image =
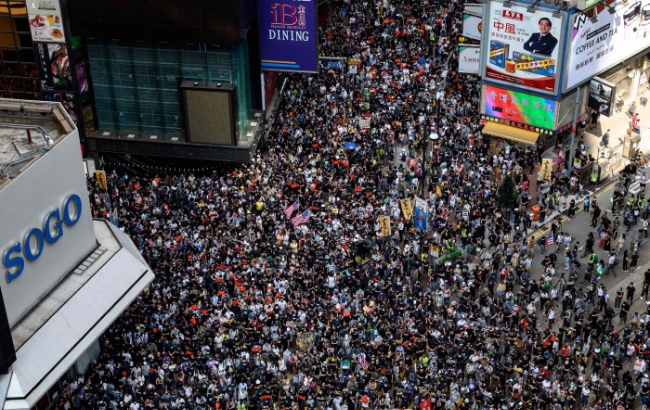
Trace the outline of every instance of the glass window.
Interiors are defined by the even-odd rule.
[[[13,48],[15,47],[15,43],[14,34],[11,32],[0,32],[0,48],[10,47]]]
[[[25,14],[25,17],[15,17],[15,14],[14,16],[14,23],[17,31],[29,33],[30,32],[30,28],[28,22],[28,20]]]
[[[16,44],[18,47],[22,47],[26,48],[28,47],[32,48],[32,43],[31,34],[29,33],[17,33],[19,32],[15,33],[16,39]]]
[[[35,61],[34,49],[31,47],[27,48],[22,48],[18,50],[19,56],[21,62],[30,63],[34,63]]]
[[[2,15],[0,12],[0,31],[12,31],[13,27],[12,23],[12,19],[7,15],[8,16]],[[0,10],[1,8],[3,6],[0,6]]]
[[[6,62],[9,61],[19,61],[18,53],[17,50],[13,49],[2,49],[0,51],[2,55],[2,60]]]
[[[27,16],[27,12],[26,5],[25,1],[10,0],[8,1],[9,9],[9,10],[12,16],[16,17],[18,16],[22,17],[26,17]],[[34,0],[29,0],[32,1]]]
[[[200,51],[195,48],[174,49],[167,45],[148,47],[141,43],[130,45],[113,41],[89,40],[87,46],[96,100],[97,112],[100,128],[122,131],[132,131],[183,135],[183,126],[178,89],[179,78],[195,79],[201,81],[219,81],[230,82],[234,77],[230,50],[207,50]]]
[[[6,0],[0,0],[0,16],[8,16],[10,15],[9,10],[9,8]]]

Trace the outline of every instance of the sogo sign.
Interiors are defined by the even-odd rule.
[[[43,228],[36,227],[30,230],[25,237],[23,243],[17,242],[4,253],[3,262],[6,268],[6,279],[8,283],[19,277],[22,273],[25,267],[25,259],[32,262],[37,260],[41,255],[45,248],[45,243],[54,244],[63,236],[64,232],[63,225],[70,227],[74,226],[79,220],[82,212],[82,203],[81,199],[78,195],[74,194],[68,197],[64,202],[61,210],[57,209],[49,213],[44,222]],[[12,267],[15,271],[12,273]]]

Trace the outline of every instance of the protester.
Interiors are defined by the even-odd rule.
[[[619,335],[611,321],[616,315],[597,279],[605,270],[594,251],[595,237],[590,233],[584,253],[590,255],[588,274],[578,259],[579,247],[561,225],[535,239],[526,235],[533,226],[532,205],[539,205],[550,219],[558,194],[579,189],[575,176],[558,169],[547,182],[549,193],[537,192],[534,176],[541,154],[537,148],[482,136],[479,116],[480,78],[458,73],[456,48],[463,16],[460,2],[375,3],[334,1],[330,24],[321,28],[321,54],[358,60],[354,70],[323,67],[320,74],[290,75],[277,118],[269,127],[264,149],[257,152],[251,164],[218,164],[202,170],[167,170],[134,164],[115,164],[107,179],[116,215],[112,214],[95,181],[88,180],[94,217],[111,217],[130,237],[154,270],[157,279],[108,330],[102,339],[102,353],[87,375],[68,387],[59,407],[91,408],[348,409],[372,408],[501,409],[563,408],[620,406],[629,409],[650,398],[647,383],[631,378],[632,363],[623,364],[629,345],[647,346],[646,321],[633,322],[639,331]],[[415,194],[429,202],[425,220],[431,232],[424,234],[405,215]],[[514,203],[509,209],[497,201],[498,187],[510,177],[515,185]],[[622,325],[626,324],[630,305],[619,292],[615,304]],[[532,277],[533,259],[543,262],[543,276]],[[564,274],[553,251],[565,253]],[[378,220],[389,216],[390,234]]]

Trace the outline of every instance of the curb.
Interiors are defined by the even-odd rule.
[[[544,230],[548,227],[557,219],[568,214],[568,209],[565,210],[556,214],[548,219],[529,234],[525,238],[529,240],[531,236],[535,235]],[[608,189],[616,183],[618,179],[616,178],[609,181],[594,191],[584,190],[587,194],[582,196],[593,196],[598,194]],[[576,206],[576,214],[583,210],[583,205],[581,204]]]

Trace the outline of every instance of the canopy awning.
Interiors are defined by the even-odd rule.
[[[482,133],[526,144],[536,144],[537,140],[539,137],[539,133],[510,126],[493,122],[487,122],[482,132]]]

